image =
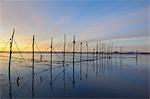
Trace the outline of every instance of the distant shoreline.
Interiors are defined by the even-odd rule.
[[[111,54],[146,54],[150,55],[150,52],[136,52],[138,53],[134,52],[121,52],[123,53],[118,52],[114,52]],[[32,53],[32,51],[19,51],[21,52],[17,51],[13,51],[13,53]],[[44,51],[38,52],[40,51],[36,51],[33,53],[50,53],[50,51],[48,52],[49,51],[44,52],[46,51],[42,52]],[[3,51],[1,52],[0,53],[9,53],[9,51]],[[58,52],[52,52],[55,53],[65,53],[60,51],[56,51]],[[80,54],[80,52],[75,52],[76,54]],[[88,53],[86,52],[81,52],[84,54]],[[93,52],[88,52],[90,54],[93,54]],[[74,53],[72,52],[65,52],[66,53]],[[103,52],[99,52],[99,54],[102,54],[102,53]],[[107,54],[108,53],[103,53],[103,54]],[[96,52],[95,53],[96,55]]]

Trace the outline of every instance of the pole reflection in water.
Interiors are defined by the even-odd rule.
[[[93,49],[93,73],[95,70],[95,65],[94,67],[95,63],[95,49]]]
[[[105,58],[102,58],[102,74],[104,74],[105,70]]]
[[[55,57],[55,51],[53,47],[53,40],[51,37],[51,45],[48,54],[45,54],[44,58],[46,57],[47,60],[42,59],[43,55],[39,60],[39,54],[41,55],[41,53],[34,53],[35,49],[34,47],[35,39],[33,35],[32,52],[28,54],[26,52],[25,55],[31,55],[30,59],[25,58],[25,59],[17,59],[20,60],[18,63],[16,57],[12,57],[12,63],[15,65],[11,66],[11,62],[12,50],[14,30],[13,29],[13,34],[10,40],[10,51],[9,61],[9,66],[5,60],[5,59],[0,59],[0,63],[3,60],[1,67],[4,72],[2,71],[8,80],[2,85],[0,87],[4,87],[4,91],[2,95],[2,99],[3,99],[3,96],[10,99],[15,98],[21,97],[34,98],[49,97],[49,95],[53,97],[58,96],[73,96],[77,95],[82,97],[87,95],[87,93],[91,93],[91,96],[100,96],[98,91],[105,89],[104,95],[106,94],[111,95],[109,92],[114,94],[122,93],[118,95],[123,95],[125,96],[129,94],[131,95],[129,92],[133,92],[135,92],[137,97],[140,93],[140,97],[141,96],[146,93],[145,88],[147,79],[146,71],[148,67],[146,61],[139,60],[138,53],[137,51],[130,55],[122,51],[122,47],[120,47],[120,52],[118,52],[116,46],[116,54],[113,50],[113,44],[107,46],[98,42],[95,49],[93,49],[93,53],[88,50],[88,44],[91,44],[86,42],[86,48],[87,48],[86,52],[82,52],[82,42],[81,45],[80,53],[76,51],[76,46],[75,35],[73,38],[73,51],[68,53],[70,57],[65,57],[65,46],[66,40],[64,35],[64,52],[58,53]],[[29,68],[27,65],[23,67],[22,61],[27,61],[32,64]],[[147,59],[149,58],[149,56],[145,56],[139,53],[140,59],[143,57]],[[26,67],[28,67],[31,73],[29,75],[29,71],[25,71]],[[62,56],[62,61],[59,60],[59,55]],[[129,83],[124,85],[124,80],[125,80]],[[139,64],[142,66],[136,66],[138,65],[138,61],[140,61]],[[6,64],[7,69],[3,68]],[[40,85],[41,89],[39,91],[38,88]],[[115,87],[110,84],[114,83]],[[14,69],[18,69],[13,71],[13,66],[14,66]],[[126,90],[130,91],[128,92],[123,92]],[[139,90],[139,85],[142,86]],[[28,91],[29,95],[25,92]],[[85,91],[84,93],[80,92],[81,91]],[[0,79],[0,83],[1,85],[1,77]],[[76,89],[74,87],[76,83]],[[133,88],[129,86],[135,86]],[[67,89],[71,88],[71,91]],[[131,89],[131,91],[127,89],[125,88]],[[114,90],[114,93],[110,91]],[[94,93],[95,90],[98,93]],[[133,77],[136,82],[132,79]],[[14,53],[17,55],[19,53]],[[77,64],[80,66],[78,68]],[[123,90],[119,88],[120,86]],[[5,89],[7,91],[5,94]],[[126,79],[122,79],[123,77]],[[110,82],[109,84],[106,82]],[[120,84],[118,88],[118,84]],[[112,88],[112,90],[108,89]],[[117,92],[115,93],[115,91],[119,91]],[[144,93],[141,92],[145,91]],[[40,73],[40,75],[37,74]],[[71,49],[72,51],[72,46]],[[20,56],[20,51],[19,54]],[[37,59],[38,56],[38,61]],[[92,71],[93,68],[93,73]],[[17,76],[17,81],[16,79]],[[72,87],[73,84],[73,89]]]
[[[65,74],[66,70],[64,69],[66,69],[64,65],[63,70],[63,75],[64,87],[64,93],[66,90],[66,79]]]
[[[34,98],[34,74],[32,74],[32,98]]]
[[[82,59],[87,59],[87,53],[83,54],[83,57],[81,52],[78,57],[79,58],[74,58],[74,59],[73,65],[72,63],[72,54],[70,54],[70,58],[71,62],[70,63],[66,60],[65,64],[55,64],[55,62],[53,62],[52,67],[48,65],[48,67],[42,69],[48,69],[46,73],[46,75],[43,71],[40,75],[37,74],[38,70],[38,64],[40,64],[35,62],[37,61],[34,61],[34,47],[33,50],[33,60],[31,61],[33,66],[32,67],[32,81],[31,78],[29,84],[23,85],[24,79],[22,81],[22,75],[16,76],[21,78],[17,78],[19,83],[19,87],[18,87],[16,82],[15,86],[11,80],[11,78],[12,78],[13,81],[13,77],[12,77],[10,77],[10,82],[8,86],[7,87],[7,92],[9,92],[9,97],[7,93],[7,97],[11,99],[15,97],[15,92],[16,94],[18,90],[19,89],[23,88],[24,85],[24,89],[21,90],[17,96],[18,97],[27,95],[25,88],[30,86],[32,82],[32,86],[29,90],[29,96],[27,96],[31,98],[40,97],[49,97],[49,95],[53,97],[56,95],[61,96],[67,96],[68,94],[73,97],[72,93],[77,94],[76,90],[78,92],[83,85],[86,89],[86,86],[95,86],[91,84],[96,83],[96,87],[99,88],[100,84],[99,83],[102,82],[101,84],[102,84],[106,81],[111,81],[109,82],[115,81],[114,77],[119,77],[121,76],[116,74],[120,73],[124,73],[129,69],[128,66],[134,66],[132,68],[133,70],[135,65],[136,66],[135,62],[138,62],[135,57],[135,55],[134,55],[129,59],[130,58],[127,59],[128,55],[122,54],[118,58],[117,55],[113,55],[110,59],[104,55],[106,55],[107,54],[101,53],[98,54],[103,54],[103,56],[101,55],[101,58],[97,59],[97,57],[93,58],[93,56],[98,56],[95,50],[95,55],[93,55],[93,53],[88,52],[89,56],[88,55],[89,62],[88,59],[89,70],[87,79],[83,78],[87,72],[87,62]],[[132,65],[127,65],[126,62],[128,60],[131,60]],[[52,80],[52,76],[49,74],[53,73],[53,78],[57,78]],[[75,67],[75,64],[77,68],[72,69],[72,65],[73,66]],[[94,66],[96,67],[95,71],[92,70]],[[116,67],[116,61],[121,63],[120,64],[118,63]],[[75,53],[74,57],[76,56],[77,57],[78,54]],[[38,86],[41,86],[40,90],[39,90]],[[55,76],[58,74],[57,73],[61,75],[59,76]],[[48,52],[47,57],[49,57],[49,53]],[[81,60],[79,61],[75,61],[77,59]],[[34,71],[34,67],[36,67],[35,70],[35,74]],[[66,65],[67,62],[70,65]],[[47,78],[45,78],[47,74],[48,74]],[[123,62],[124,60],[124,64],[123,66]],[[61,68],[57,68],[57,66],[59,67]],[[49,81],[51,81],[50,85]],[[37,80],[35,79],[40,78]],[[49,63],[49,62],[50,61],[46,62]],[[139,66],[135,67],[138,68],[138,67]],[[36,58],[36,53],[35,56]],[[53,58],[55,57],[54,55]],[[68,58],[67,56],[66,59]],[[93,60],[96,59],[95,61]],[[74,83],[77,82],[79,83]],[[92,85],[87,85],[90,84]],[[73,89],[72,87],[73,84]],[[94,87],[89,87],[92,88]]]
[[[96,77],[98,77],[98,59],[96,58]],[[97,57],[97,56],[96,56]]]
[[[12,99],[12,95],[11,88],[12,90],[11,86],[12,88],[11,83],[11,77],[9,77],[9,98]]]

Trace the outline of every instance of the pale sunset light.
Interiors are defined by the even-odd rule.
[[[118,0],[114,0],[114,2],[107,0],[88,0],[87,2],[78,0],[79,1],[73,1],[65,0],[59,1],[49,0],[51,1],[46,0],[42,1],[43,0],[34,1],[36,0],[20,0],[22,1],[14,0],[2,0],[0,4],[1,9],[0,12],[0,48],[2,48],[9,38],[12,32],[13,27],[16,31],[15,35],[15,39],[20,42],[18,44],[21,50],[26,46],[26,44],[32,39],[32,35],[35,35],[37,42],[42,43],[38,45],[42,49],[47,47],[51,37],[54,37],[54,41],[57,43],[59,40],[63,39],[63,35],[66,33],[68,40],[72,40],[73,35],[75,35],[78,41],[88,41],[86,42],[101,40],[107,40],[114,39],[112,40],[122,39],[126,39],[126,43],[122,44],[122,46],[126,45],[129,49],[129,50],[133,50],[135,45],[136,50],[143,51],[147,51],[149,50],[145,47],[150,45],[147,42],[149,41],[148,23],[150,22],[149,17],[150,8],[149,5],[148,0],[121,0],[123,1]],[[130,42],[132,42],[132,49],[130,49]],[[140,41],[142,43],[136,43]],[[141,46],[144,47],[145,48],[141,48]],[[118,41],[118,45],[120,45],[119,43]],[[57,48],[58,50],[61,48]],[[31,50],[30,49],[25,50]],[[133,37],[133,42],[132,40]],[[129,43],[129,48],[128,46]]]
[[[129,99],[150,99],[150,54],[150,0],[0,0],[0,99],[53,99],[57,98],[68,99],[72,98],[77,99]]]

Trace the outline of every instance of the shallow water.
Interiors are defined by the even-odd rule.
[[[79,62],[80,58],[80,54],[76,54],[75,57],[74,69],[73,71],[72,54],[66,54],[66,61],[64,67],[62,63],[63,55],[61,54],[53,54],[53,61],[52,70],[50,67],[50,55],[45,53],[43,56],[43,62],[40,61],[40,54],[35,54],[35,72],[32,76],[32,63],[31,59],[33,54],[22,54],[22,56],[19,54],[13,54],[11,65],[11,84],[9,83],[8,72],[8,54],[2,54],[1,52],[0,57],[0,95],[1,99],[10,98],[38,98],[61,97],[85,97],[83,98],[89,97],[94,98],[98,97],[111,98],[128,98],[126,97],[135,98],[149,98],[149,75],[150,65],[149,61],[150,57],[149,55],[140,55],[136,61],[135,55],[123,55],[123,58],[120,58],[120,55],[113,55],[113,58],[100,58],[103,57],[99,55],[98,60],[92,60],[94,56],[89,54],[88,59],[93,61],[87,61]],[[82,60],[87,60],[87,55],[83,55]],[[18,76],[19,78],[18,83],[17,80]]]

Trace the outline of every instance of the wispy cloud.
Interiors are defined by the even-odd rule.
[[[13,2],[8,1],[1,3],[0,24],[0,37],[3,37],[4,39],[8,39],[12,32],[12,28],[15,27],[16,29],[16,35],[15,37],[19,40],[27,40],[31,39],[33,34],[35,34],[37,39],[43,43],[40,45],[46,45],[52,35],[56,41],[56,42],[63,38],[63,34],[66,33],[69,40],[72,40],[72,35],[76,35],[78,41],[94,41],[98,40],[117,39],[133,38],[148,37],[149,35],[149,22],[150,22],[149,18],[150,8],[147,2],[136,1],[131,2],[129,1],[125,3],[118,1],[111,3],[109,1],[105,2],[96,1],[84,2],[58,2],[41,2],[43,1],[37,2],[24,2],[26,1],[20,2],[19,1]]]
[[[126,15],[124,15],[109,17],[107,16],[101,19],[95,19],[98,21],[87,21],[90,23],[79,27],[80,35],[81,38],[86,38],[91,39],[91,37],[97,39],[101,39],[122,38],[139,37],[144,36],[148,36],[148,15],[147,15],[149,11],[148,8],[143,8],[145,9],[139,10],[141,11],[131,12]],[[93,20],[95,20],[94,18]],[[80,28],[81,27],[83,28]]]

